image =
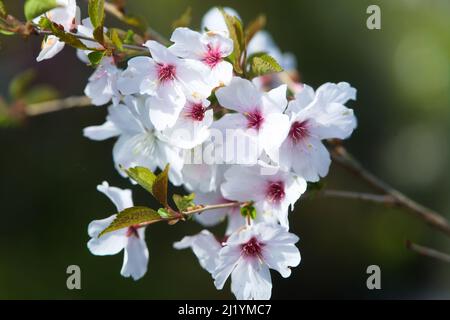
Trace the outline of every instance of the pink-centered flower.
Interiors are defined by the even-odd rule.
[[[187,97],[193,97],[196,99],[206,99],[210,95],[213,85],[209,83],[209,70],[202,62],[191,59],[180,59],[167,48],[155,41],[147,41],[145,45],[150,51],[152,58],[142,56],[133,58],[128,61],[128,67],[122,74],[118,81],[118,87],[122,94],[129,95],[138,93],[149,96],[147,103],[149,107],[150,118],[154,126],[157,130],[163,130],[174,126],[182,110],[186,103]]]
[[[273,217],[280,222],[283,227],[288,228],[289,226],[288,216],[289,208],[293,209],[295,203],[306,190],[307,186],[306,182],[302,177],[298,177],[288,172],[271,167],[261,163],[250,167],[244,166],[233,166],[225,172],[225,181],[221,186],[221,190],[223,197],[230,200],[243,202],[248,201],[254,201],[254,205],[259,215],[258,219],[267,220]],[[266,169],[269,174],[264,174]]]
[[[87,245],[92,254],[101,256],[108,255],[115,255],[124,249],[124,258],[121,271],[121,275],[125,277],[132,277],[135,281],[144,276],[147,270],[149,254],[145,240],[145,228],[140,228],[130,227],[107,233],[100,237],[98,235],[114,221],[116,214],[105,219],[92,221],[88,227],[88,233],[91,238]],[[122,211],[127,208],[133,207],[132,195],[130,190],[126,189],[121,189],[114,187],[110,187],[106,181],[101,185],[97,186],[98,191],[104,193],[114,204],[118,212]]]
[[[217,265],[213,273],[216,289],[222,289],[227,279],[231,274],[231,290],[238,300],[244,300],[259,299],[263,300],[270,299],[271,295],[272,283],[269,269],[273,269],[277,271],[285,278],[289,277],[291,273],[291,267],[299,266],[301,259],[300,253],[295,244],[299,240],[297,236],[288,232],[283,228],[277,225],[262,223],[258,223],[246,228],[238,230],[231,234],[218,254]]]
[[[193,31],[187,28],[177,28],[173,33],[171,39],[174,43],[169,49],[176,55],[180,57],[192,59],[200,61],[208,67],[211,71],[211,77],[215,87],[226,85],[231,81],[233,74],[233,68],[231,64],[223,59],[233,52],[233,41],[224,34],[222,33],[210,31],[203,34]]]
[[[291,170],[308,181],[314,182],[327,175],[331,161],[329,153],[321,141],[327,139],[345,139],[349,137],[358,124],[352,110],[343,105],[349,100],[355,100],[357,91],[347,83],[343,82],[337,84],[327,83],[321,86],[316,92],[310,87],[305,85],[302,90],[295,96],[295,100],[290,101],[286,112],[290,117],[289,132],[280,149],[280,155],[279,162],[280,166],[287,170]]]
[[[229,85],[217,90],[216,95],[219,102],[223,107],[236,111],[238,113],[227,114],[217,121],[214,126],[223,130],[242,130],[246,135],[255,137],[258,149],[258,155],[265,151],[273,161],[278,158],[278,149],[288,134],[289,130],[289,117],[282,113],[287,106],[286,89],[286,85],[282,85],[266,93],[259,90],[252,82],[238,77],[234,77]]]

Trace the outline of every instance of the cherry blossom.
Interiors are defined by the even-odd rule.
[[[357,91],[347,83],[342,82],[337,84],[327,83],[321,86],[316,92],[310,87],[305,85],[302,91],[295,95],[295,100],[290,101],[287,112],[290,116],[290,129],[287,137],[280,149],[280,165],[287,170],[292,169],[295,173],[309,181],[315,182],[327,175],[331,161],[329,153],[321,141],[327,139],[345,139],[349,137],[357,125],[356,118],[352,110],[343,105],[349,100],[355,100]]]
[[[91,238],[87,245],[92,254],[101,256],[108,255],[115,255],[124,249],[124,258],[121,271],[121,275],[125,277],[132,277],[135,281],[141,278],[146,274],[149,255],[145,239],[145,228],[141,228],[129,227],[108,233],[99,237],[100,233],[112,223],[116,216],[115,214],[105,219],[92,221],[88,227],[88,233]],[[114,204],[118,212],[133,206],[131,190],[125,189],[121,189],[114,187],[110,187],[106,181],[102,184],[97,186],[98,191],[104,193]]]
[[[266,221],[272,217],[276,218],[284,228],[289,228],[288,213],[290,206],[292,210],[295,203],[306,190],[307,184],[303,178],[295,176],[291,173],[268,166],[266,164],[260,163],[260,164],[248,167],[246,166],[233,166],[225,172],[225,181],[221,186],[221,192],[224,198],[235,201],[253,201],[259,215]],[[264,174],[265,169],[272,174]]]
[[[145,45],[150,51],[152,58],[142,56],[133,58],[128,61],[128,67],[119,79],[118,83],[118,87],[122,94],[127,95],[139,93],[146,94],[150,96],[147,101],[149,107],[150,117],[154,127],[158,130],[162,130],[175,125],[179,115],[186,103],[186,96],[192,96],[198,99],[204,99],[210,96],[212,86],[208,81],[209,70],[202,62],[190,59],[181,59],[177,57],[167,48],[155,41],[147,41]]]
[[[283,112],[287,105],[286,90],[286,85],[282,85],[266,93],[259,90],[253,83],[248,80],[237,77],[234,77],[229,85],[217,90],[216,95],[219,102],[223,107],[237,112],[224,115],[221,119],[216,122],[216,127],[219,127],[236,130],[245,130],[247,134],[255,136],[257,140],[258,150],[258,155],[264,151],[275,161],[278,157],[278,149],[287,136],[289,131],[289,118]]]
[[[59,6],[42,15],[46,17],[51,21],[59,25],[67,32],[76,30],[80,19],[80,10],[76,3],[76,0],[57,0],[56,3]],[[61,41],[55,35],[47,35],[42,43],[41,51],[36,60],[39,62],[52,58],[64,49],[65,43]],[[42,16],[41,16],[34,19],[34,23],[38,24]]]
[[[224,33],[225,35],[229,35],[229,32],[221,11],[217,7],[213,7],[203,16],[202,20],[202,24],[201,31],[211,31]],[[233,9],[229,7],[223,7],[224,11],[230,16],[234,16],[240,19],[239,14]]]
[[[180,149],[170,144],[165,136],[154,128],[149,118],[149,107],[145,103],[145,98],[136,98],[129,96],[125,98],[125,104],[121,104],[109,107],[107,119],[105,123],[99,126],[93,126],[84,129],[84,135],[90,139],[99,141],[118,136],[119,137],[113,149],[113,156],[116,167],[123,176],[126,176],[120,166],[127,168],[137,166],[143,166],[155,171],[157,168],[164,169],[168,163],[171,165],[169,175],[172,182],[176,185],[181,185],[181,170],[183,166],[183,156]]]
[[[259,223],[243,229],[238,230],[231,235],[224,244],[219,253],[218,263],[213,273],[214,282],[217,289],[222,289],[227,279],[231,274],[231,290],[238,300],[249,300],[253,299],[264,300],[271,298],[272,282],[269,269],[273,269],[277,271],[285,278],[289,277],[291,273],[290,267],[295,267],[299,265],[301,260],[300,253],[295,244],[300,239],[295,235],[288,232],[283,228],[279,226],[271,224]]]
[[[201,266],[210,273],[212,274],[216,268],[218,263],[218,253],[222,247],[221,243],[217,240],[213,234],[207,230],[203,230],[203,231],[196,235],[192,236],[185,236],[181,241],[173,243],[174,248],[179,250],[182,249],[191,248],[198,259]]]
[[[194,99],[196,98],[186,99],[185,105],[173,127],[164,130],[164,134],[173,145],[185,149],[191,149],[201,144],[209,138],[209,129],[213,122],[213,110],[208,109],[210,103],[207,99],[199,100]]]
[[[84,92],[91,100],[92,104],[97,106],[104,105],[108,103],[112,100],[113,104],[117,105],[121,99],[121,95],[117,88],[117,80],[121,73],[121,70],[116,67],[113,57],[104,57],[99,65],[95,71],[91,76],[87,85]]]
[[[233,74],[233,66],[228,62],[223,60],[233,52],[233,41],[223,33],[211,31],[201,34],[186,28],[177,28],[173,33],[171,39],[174,43],[169,49],[175,54],[180,57],[198,60],[204,63],[207,67],[211,69],[211,76],[215,87],[226,85],[231,81]]]

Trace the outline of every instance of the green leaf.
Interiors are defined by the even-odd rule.
[[[165,207],[168,207],[167,197],[168,185],[168,175],[170,166],[166,165],[165,169],[157,176],[152,188],[154,197]]]
[[[104,51],[94,51],[88,54],[88,58],[89,60],[91,65],[95,67],[96,66],[99,64],[105,55],[106,52]]]
[[[134,39],[135,33],[133,30],[128,30],[126,35],[123,41],[126,44],[132,44],[134,43]]]
[[[128,176],[146,190],[152,194],[153,194],[153,185],[156,179],[156,175],[150,170],[144,167],[133,167],[135,168],[124,169]]]
[[[32,83],[36,77],[36,73],[33,69],[29,69],[15,76],[12,80],[9,85],[9,92],[10,96],[13,101],[16,100],[23,98]]]
[[[173,196],[173,200],[177,208],[181,213],[190,207],[196,206],[195,205],[195,203],[193,202],[195,198],[195,193],[190,193],[192,194],[181,196],[183,195],[175,194]]]
[[[104,25],[105,15],[104,4],[104,0],[89,0],[88,7],[88,11],[91,22],[94,28],[93,36],[100,44],[104,44]]]
[[[260,76],[272,73],[279,72],[283,71],[283,69],[275,59],[269,55],[265,53],[256,53],[248,58],[248,63],[250,67],[251,76],[254,77]]]
[[[243,29],[241,21],[237,17],[227,14],[223,8],[219,8],[223,16],[227,26],[229,33],[230,38],[233,40],[233,52],[231,56],[231,60],[233,64],[235,72],[242,75],[243,71],[241,65],[241,59],[242,53],[245,49],[245,41]]]
[[[46,29],[50,29],[55,36],[59,38],[59,40],[75,48],[83,50],[88,50],[89,48],[85,45],[74,35],[70,33],[65,32],[63,29],[59,28],[57,24],[52,23],[48,18],[44,17],[43,16],[40,20],[39,24],[41,28]]]
[[[241,207],[240,211],[242,216],[246,218],[249,217],[254,220],[256,217],[257,213],[255,207],[251,204]]]
[[[105,16],[104,5],[104,0],[89,0],[88,7],[88,13],[92,24],[94,28],[95,29],[99,28],[103,29]]]
[[[7,16],[7,12],[6,7],[3,2],[4,1],[0,0],[0,17],[5,17]]]
[[[124,210],[118,213],[114,221],[98,235],[100,237],[107,233],[115,231],[121,229],[139,225],[143,223],[147,223],[149,222],[162,220],[161,219],[160,215],[154,210],[150,208],[136,206]]]
[[[8,36],[14,35],[16,33],[7,30],[1,29],[0,30],[0,34]]]
[[[168,206],[167,198],[168,180],[169,165],[168,164],[160,174],[156,175],[150,170],[146,168],[142,167],[138,167],[126,169],[125,170],[129,177],[135,181],[154,196],[163,206],[167,208]]]
[[[56,0],[27,0],[24,6],[24,10],[25,16],[28,21],[32,20],[37,17],[59,6]]]
[[[34,86],[25,93],[23,97],[24,100],[27,105],[39,103],[47,101],[54,100],[60,98],[60,94],[59,93],[54,87],[44,84],[39,84],[35,86]]]
[[[171,215],[170,214],[167,209],[163,208],[161,208],[158,210],[158,214],[162,217],[161,218],[165,219],[170,218]]]
[[[259,15],[256,19],[249,23],[249,24],[245,31],[245,40],[247,44],[250,42],[256,33],[264,28],[266,24],[266,19],[265,15]]]
[[[123,51],[123,45],[122,41],[119,36],[117,29],[112,29],[111,32],[111,40],[116,47],[119,51]]]
[[[188,7],[182,15],[176,20],[172,23],[172,28],[175,29],[181,27],[189,27],[191,23],[192,17],[192,8],[190,7]]]

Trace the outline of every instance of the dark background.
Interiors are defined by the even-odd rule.
[[[213,5],[226,5],[237,9],[246,23],[261,13],[267,13],[268,28],[283,51],[295,52],[303,81],[315,87],[325,82],[348,81],[359,90],[357,102],[353,104],[360,125],[345,145],[369,168],[382,178],[424,204],[449,217],[449,149],[450,1],[440,1],[221,1],[131,0],[128,7],[130,12],[144,16],[152,27],[169,37],[171,23],[190,5],[193,10],[193,27],[199,27],[201,16]],[[116,186],[133,189],[135,204],[152,205],[146,193],[119,176],[113,167],[111,151],[114,141],[94,142],[82,137],[82,128],[103,122],[106,112],[105,107],[89,107],[58,112],[30,118],[24,125],[0,127],[0,298],[76,298],[103,298],[212,299],[232,297],[228,286],[222,291],[217,291],[208,273],[201,269],[191,251],[176,251],[171,248],[173,242],[202,229],[194,223],[180,223],[172,227],[161,224],[147,229],[147,237],[150,254],[149,273],[138,283],[119,275],[123,255],[96,258],[86,248],[88,222],[108,216],[115,210],[108,199],[96,191],[96,185],[105,180]],[[450,298],[450,265],[419,256],[405,249],[404,242],[408,239],[450,252],[449,240],[404,212],[371,204],[342,200],[309,199],[298,203],[291,219],[292,231],[300,235],[302,262],[289,279],[283,279],[273,272],[273,299],[316,298]],[[34,61],[40,46],[39,40],[0,36],[0,95],[9,100],[8,86],[14,75],[33,67],[38,75],[36,83],[52,85],[61,96],[80,95],[92,70],[78,61],[72,49],[68,48],[53,59],[39,64]],[[326,181],[331,189],[370,190],[334,165]],[[66,267],[72,264],[80,265],[82,272],[82,290],[66,290]],[[366,290],[366,267],[372,264],[380,265],[382,274],[382,290]],[[381,5],[382,29],[371,31],[366,28],[366,8],[371,4]],[[5,0],[5,4],[20,18],[22,1]],[[88,14],[81,0],[83,18]],[[114,19],[108,19],[109,25],[118,25]]]

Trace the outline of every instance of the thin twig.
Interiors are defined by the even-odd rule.
[[[227,203],[211,205],[206,205],[199,207],[194,208],[194,209],[181,212],[174,212],[170,217],[166,218],[162,218],[158,220],[154,220],[140,224],[139,227],[143,227],[160,222],[166,222],[170,223],[172,222],[176,222],[180,220],[185,220],[192,215],[201,213],[205,211],[220,209],[224,208],[239,207],[247,204],[247,202],[229,202]]]
[[[86,107],[92,105],[91,99],[85,96],[76,96],[67,98],[64,99],[54,100],[38,103],[28,105],[25,109],[26,115],[30,116],[34,116],[52,112],[78,107]]]
[[[126,23],[126,17],[124,13],[117,8],[117,6],[112,3],[105,2],[104,8],[106,12],[113,16],[119,20]],[[152,28],[148,26],[146,31],[152,39],[165,45],[169,45],[170,41],[158,32]]]
[[[336,146],[331,150],[332,157],[335,162],[367,183],[376,190],[381,192],[385,195],[392,197],[392,204],[409,210],[404,212],[409,212],[422,220],[432,227],[450,236],[450,224],[446,218],[433,210],[419,204],[402,193],[389,185],[377,177],[367,170],[347,152],[345,148],[341,146]]]
[[[431,248],[419,245],[408,240],[407,239],[406,244],[407,249],[408,249],[417,253],[423,256],[429,257],[441,261],[448,263],[450,263],[450,255]]]
[[[323,197],[340,198],[354,200],[359,200],[363,201],[372,202],[385,205],[396,205],[396,200],[392,196],[386,195],[382,195],[367,193],[363,193],[350,191],[332,190],[323,190],[319,192],[318,191],[317,195]]]
[[[122,44],[123,48],[131,50],[138,51],[148,52],[148,49],[142,46],[131,45],[127,44]],[[78,34],[70,32],[66,32],[66,33],[71,35],[77,38],[77,39],[98,43],[96,39]],[[53,35],[53,32],[48,30],[43,30],[37,27],[34,27],[35,31],[40,35]]]

